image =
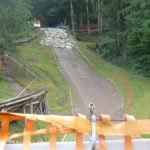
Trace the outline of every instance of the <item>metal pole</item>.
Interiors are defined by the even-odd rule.
[[[92,115],[92,133],[91,146],[91,150],[95,150],[96,144],[96,116],[94,115]]]
[[[89,105],[89,107],[91,115],[92,123],[92,127],[91,140],[91,149],[89,150],[95,150],[96,144],[96,116],[94,114],[95,105],[91,102]]]
[[[100,32],[101,30],[101,28],[100,25],[101,27],[100,22],[100,15],[101,17],[100,10],[100,4],[99,0],[98,1],[98,28]]]
[[[75,36],[74,21],[73,9],[72,0],[70,0],[70,4],[71,12],[71,17],[72,27],[73,35]]]
[[[100,22],[100,28],[102,34],[103,31],[103,15],[101,11]],[[101,5],[103,5],[103,2],[101,0]]]
[[[86,0],[86,7],[87,15],[87,19],[88,31],[88,35],[90,35],[90,27],[89,14],[88,1],[89,0]]]

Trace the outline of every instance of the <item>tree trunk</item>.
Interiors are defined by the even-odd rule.
[[[82,13],[80,16],[80,26],[82,29],[83,25],[83,22]]]
[[[98,3],[97,8],[98,6],[97,10],[98,14],[98,19],[97,17],[98,21],[98,30],[101,31],[101,18],[100,9],[100,5],[99,0],[98,1]]]

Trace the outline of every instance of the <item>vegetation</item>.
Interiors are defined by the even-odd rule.
[[[149,21],[150,9],[149,11],[150,2],[149,2],[145,0],[141,1],[137,0],[126,1],[122,0],[111,1],[111,3],[108,1],[103,1],[101,10],[104,18],[106,19],[104,27],[107,31],[106,34],[110,34],[113,39],[113,41],[108,41],[102,45],[102,53],[104,57],[112,61],[114,60],[118,60],[118,64],[120,64],[120,60],[124,62],[128,62],[128,64],[130,63],[135,70],[139,73],[144,75],[148,77],[150,77],[149,67],[150,65],[150,56],[149,58],[150,52],[149,46],[150,40],[150,19]]]
[[[65,19],[68,24],[70,20],[70,12],[69,14],[70,8],[70,4],[68,0],[29,0],[30,4],[32,7],[31,11],[33,15],[33,17],[34,17],[41,20],[41,21],[44,27],[45,26],[53,26],[61,22],[62,20],[62,23]]]
[[[88,32],[90,35],[90,28],[89,30],[90,23],[97,23],[100,30],[102,32],[106,35],[111,37],[113,39],[111,41],[107,41],[103,43],[99,40],[101,42],[102,56],[108,60],[109,60],[120,65],[120,64],[124,66],[127,64],[134,70],[139,74],[142,74],[149,78],[150,76],[149,68],[150,64],[150,51],[149,47],[150,35],[150,21],[149,17],[150,13],[149,6],[150,8],[150,2],[146,0],[141,1],[139,0],[114,0],[110,2],[110,0],[80,0],[80,2],[77,0],[26,0],[28,1],[20,0],[6,0],[0,2],[0,20],[1,24],[0,35],[0,51],[10,50],[14,48],[12,46],[14,40],[21,37],[26,34],[29,29],[29,25],[27,22],[32,18],[40,19],[44,27],[45,26],[55,26],[62,22],[67,25],[72,26],[73,30],[88,23]]]
[[[8,83],[7,83],[4,81],[0,81],[0,101],[3,101],[10,98],[10,97],[14,97],[15,96],[15,92],[9,87]]]
[[[123,66],[127,65],[134,69],[138,74],[142,74],[146,76],[146,77],[150,77],[149,67],[150,65],[150,51],[149,47],[150,39],[150,21],[149,17],[150,13],[149,6],[150,8],[150,2],[146,0],[141,1],[137,0],[114,0],[110,2],[110,0],[80,0],[80,2],[76,0],[70,0],[70,4],[68,0],[54,0],[51,6],[50,1],[44,0],[46,1],[38,0],[35,5],[34,0],[30,0],[35,9],[39,8],[39,4],[44,4],[40,8],[36,13],[35,17],[39,17],[40,18],[39,14],[42,16],[43,22],[49,25],[53,25],[59,22],[64,22],[71,26],[71,17],[72,19],[72,27],[78,27],[84,24],[88,24],[93,23],[98,23],[101,32],[105,32],[105,34],[113,38],[111,41],[107,41],[103,44],[101,44],[101,52],[103,57],[113,62]],[[71,13],[71,3],[73,7],[72,9],[73,13]],[[44,20],[48,20],[48,24],[46,21]],[[43,7],[45,8],[43,12]]]
[[[9,51],[14,49],[13,42],[17,39],[24,36],[24,35],[28,33],[29,29],[30,29],[27,23],[27,22],[31,16],[30,9],[29,5],[28,5],[27,1],[21,0],[6,0],[4,1],[0,1],[0,21],[1,25],[0,30],[0,51]]]
[[[5,82],[5,78],[2,71],[0,69],[0,102],[6,99],[10,99],[8,98],[15,96],[15,92],[9,87],[8,83]]]

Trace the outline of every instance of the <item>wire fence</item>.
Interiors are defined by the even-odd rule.
[[[9,79],[9,78],[18,82],[21,84],[26,85],[26,83],[28,83],[32,81],[33,79],[37,77],[35,73],[30,70],[24,65],[20,63],[12,57],[10,56],[8,56],[6,60],[6,65],[4,69],[4,73],[5,73],[7,79]]]

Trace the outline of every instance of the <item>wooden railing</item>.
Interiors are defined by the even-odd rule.
[[[90,30],[93,31],[100,31],[100,26],[99,28],[98,24],[94,23],[90,23],[92,24],[89,24],[89,26],[86,24],[80,25],[79,28],[78,26],[76,31],[79,32],[87,32],[88,30],[88,26]]]

